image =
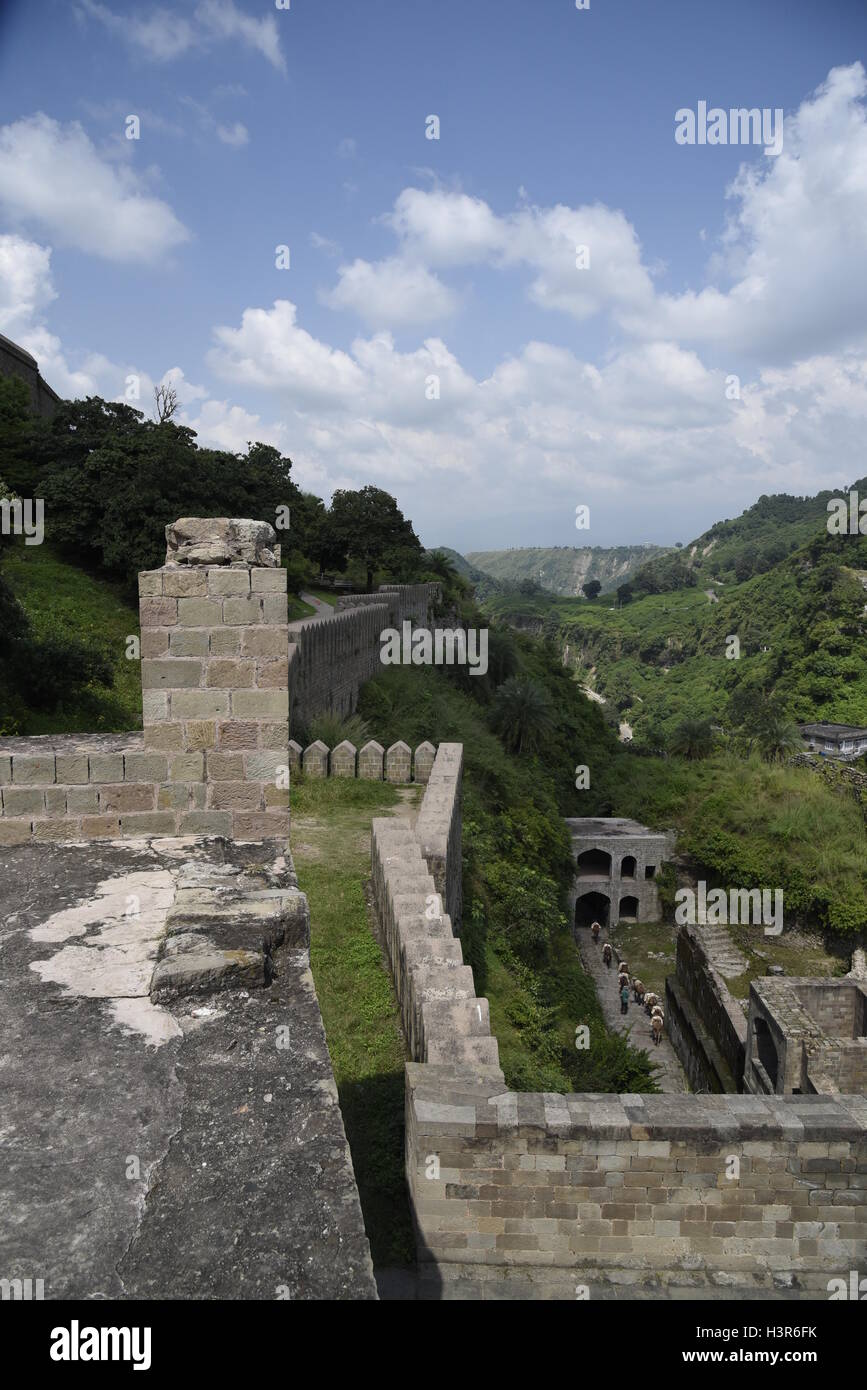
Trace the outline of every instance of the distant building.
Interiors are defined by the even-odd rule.
[[[811,751],[843,759],[855,758],[867,752],[867,728],[831,723],[819,722],[798,725],[807,748]]]
[[[602,925],[616,926],[620,921],[650,922],[659,920],[660,912],[656,875],[661,865],[673,853],[674,835],[670,832],[655,832],[632,820],[621,818],[567,818],[575,864],[575,875],[570,895],[571,911],[575,928],[588,927],[595,918]]]
[[[791,978],[783,980],[764,978],[751,981],[744,1089],[758,1095],[823,1094],[861,1095],[867,1087],[867,983],[850,975],[842,979]]]
[[[49,419],[62,399],[41,377],[36,360],[30,353],[0,333],[0,375],[17,377],[24,382],[28,389],[33,412]]]

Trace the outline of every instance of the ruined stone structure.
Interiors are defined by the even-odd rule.
[[[40,375],[37,361],[31,354],[0,333],[0,375],[16,377],[24,382],[28,389],[31,407],[34,413],[50,418],[62,400]]]
[[[576,927],[587,927],[594,919],[614,927],[622,920],[655,921],[660,916],[656,875],[662,863],[673,851],[673,835],[654,832],[632,820],[621,818],[572,818],[565,821],[571,833],[576,872],[570,899],[570,914]]]
[[[842,979],[765,978],[751,982],[746,1059],[744,1077],[746,1089],[757,1095],[842,1094],[867,1091],[867,981],[850,976]]]
[[[308,775],[320,777],[356,777],[366,780],[424,784],[428,782],[436,754],[435,746],[427,741],[421,742],[413,752],[405,742],[398,741],[385,750],[376,740],[369,740],[359,749],[346,739],[330,751],[320,739],[303,749],[295,739],[290,739],[288,749],[290,771],[303,771]]]
[[[381,585],[377,594],[342,595],[332,616],[298,620],[289,626],[289,658],[292,732],[303,729],[315,714],[326,712],[347,715],[355,710],[361,685],[382,671],[380,633],[387,628],[400,629],[405,620],[423,628],[429,625],[431,608],[439,593],[437,584]]]
[[[289,815],[288,765],[288,695],[286,571],[279,567],[275,533],[266,523],[223,519],[184,519],[168,527],[166,566],[139,576],[144,731],[114,736],[73,736],[0,740],[0,843],[156,834],[217,834],[245,840],[289,834]]]
[[[430,856],[416,832],[400,821],[373,821],[373,898],[384,930],[412,1058],[407,1067],[406,1128],[407,1177],[415,1216],[422,1294],[434,1298],[561,1298],[590,1297],[826,1298],[829,1279],[858,1268],[867,1254],[867,1098],[860,1094],[780,1096],[730,1095],[677,1096],[528,1094],[508,1091],[490,1030],[487,1001],[476,997],[471,971],[464,965],[448,913],[439,914],[433,873],[446,882],[459,876],[460,749],[443,744],[421,807],[434,795],[439,823],[439,854]]]
[[[747,1039],[747,1019],[738,1002],[731,994],[709,951],[704,929],[684,924],[679,930],[676,945],[676,974],[666,979],[666,1028],[694,1091],[727,1092],[742,1091]]]

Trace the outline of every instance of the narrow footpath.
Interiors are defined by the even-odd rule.
[[[664,1033],[658,1045],[654,1042],[649,1019],[642,1006],[635,1003],[631,994],[627,1016],[622,1015],[619,996],[617,958],[615,952],[610,969],[604,965],[602,949],[607,937],[603,929],[598,946],[594,945],[589,929],[581,928],[577,931],[577,941],[582,963],[594,982],[606,1024],[614,1031],[628,1036],[632,1045],[648,1054],[657,1067],[656,1081],[663,1093],[686,1093],[689,1089],[685,1073],[668,1037]]]

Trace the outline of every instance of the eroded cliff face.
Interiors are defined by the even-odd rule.
[[[608,547],[533,547],[505,550],[470,552],[465,557],[470,563],[496,579],[504,582],[515,583],[528,579],[535,581],[545,590],[564,597],[581,595],[583,584],[595,579],[601,583],[603,593],[612,590],[629,578],[642,565],[655,556],[664,552],[664,548],[651,545]]]

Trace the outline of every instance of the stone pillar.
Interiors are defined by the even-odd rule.
[[[218,833],[237,839],[258,839],[289,834],[288,743],[288,643],[286,573],[280,566],[275,531],[263,521],[184,518],[166,528],[167,552],[164,568],[139,575],[144,729],[145,747],[168,754],[169,781],[164,793],[178,807],[189,792],[188,809],[179,822],[179,833]]]

